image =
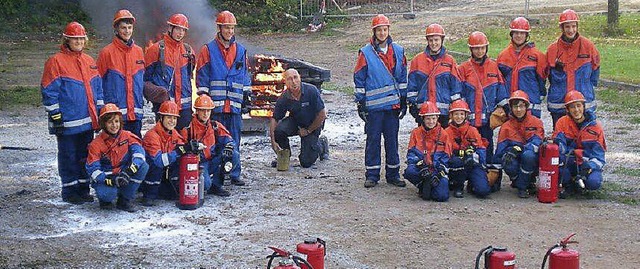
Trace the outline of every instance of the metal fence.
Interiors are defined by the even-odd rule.
[[[323,13],[327,17],[342,17],[365,16],[373,16],[377,14],[397,15],[414,13],[414,0],[300,0],[300,18],[307,18],[316,16]]]

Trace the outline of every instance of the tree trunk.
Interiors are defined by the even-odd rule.
[[[619,23],[619,0],[608,0],[608,6],[607,21],[608,29],[610,33],[614,33],[617,32],[618,27]]]

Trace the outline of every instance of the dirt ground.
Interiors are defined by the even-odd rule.
[[[335,91],[326,91],[323,95],[329,115],[324,133],[330,140],[332,158],[307,169],[301,168],[294,157],[290,172],[278,172],[268,166],[274,156],[269,147],[269,139],[261,135],[247,135],[242,138],[243,178],[249,183],[244,187],[228,186],[233,196],[227,198],[207,197],[204,207],[193,211],[180,211],[169,200],[154,208],[142,208],[136,213],[99,210],[97,202],[78,206],[63,203],[60,198],[60,183],[57,173],[55,138],[47,134],[45,113],[42,108],[0,111],[0,144],[33,147],[36,152],[2,150],[0,157],[0,268],[63,268],[73,267],[102,268],[142,267],[147,268],[265,268],[269,251],[266,246],[277,246],[293,251],[296,244],[308,238],[321,238],[327,242],[326,268],[472,268],[477,251],[489,245],[504,246],[516,253],[518,268],[538,268],[547,249],[569,233],[575,232],[580,243],[571,247],[581,251],[581,268],[636,268],[640,262],[640,233],[636,225],[640,220],[640,207],[603,200],[568,199],[554,204],[540,204],[533,198],[520,200],[505,177],[501,191],[482,201],[468,195],[463,199],[452,198],[446,203],[425,202],[419,198],[415,187],[398,188],[384,183],[372,189],[364,189],[364,126],[357,116],[350,95]],[[369,38],[368,19],[349,22],[332,34],[282,34],[245,37],[247,42],[278,54],[301,59],[332,70],[332,84],[336,87],[352,87],[352,72],[358,48]],[[415,21],[393,16],[392,34],[396,41],[408,48],[410,57],[424,46],[422,31],[431,22],[441,22],[454,39],[474,29],[473,23],[507,23],[505,18],[458,16],[461,10],[478,13],[495,12],[507,14],[520,12],[523,4],[510,1],[463,1],[453,0],[434,4],[424,3]],[[607,133],[607,162],[604,179],[638,191],[637,178],[609,172],[617,167],[640,168],[638,127],[599,111],[599,116]],[[408,117],[401,121],[400,153],[403,160],[413,121]],[[541,13],[562,11],[571,1],[544,1],[535,4]],[[573,7],[579,10],[606,10],[606,3],[591,1]],[[640,0],[621,2],[621,8],[638,9]],[[24,84],[37,85],[40,78],[36,76]],[[50,53],[56,50],[55,44],[47,42]],[[550,118],[544,117],[548,135]]]

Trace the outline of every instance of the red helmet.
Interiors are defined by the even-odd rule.
[[[204,109],[211,110],[215,108],[214,104],[212,100],[208,95],[204,94],[203,94],[196,98],[194,105],[194,108],[199,109]]]
[[[219,25],[237,25],[237,21],[233,13],[232,13],[228,11],[222,11],[217,15],[216,24]]]
[[[433,36],[440,36],[443,38],[445,37],[445,33],[444,29],[441,25],[437,24],[433,23],[435,24],[430,24],[426,29],[426,37]]]
[[[526,18],[522,17],[518,17],[511,21],[510,26],[510,31],[513,32],[513,31],[518,32],[525,32],[529,33],[531,29],[530,26],[529,22]]]
[[[454,101],[450,104],[449,112],[459,111],[464,111],[468,113],[470,113],[471,112],[467,103],[462,99],[458,99]]]
[[[135,22],[135,18],[129,10],[123,9],[118,11],[117,11],[114,16],[113,23],[114,27],[119,20],[125,19],[132,19],[134,24]]]
[[[468,45],[470,48],[477,47],[481,47],[488,46],[489,42],[485,34],[476,30],[469,35],[468,40]]]
[[[164,102],[160,106],[158,114],[162,115],[175,116],[179,117],[179,108],[177,104],[173,101],[169,100]]]
[[[382,14],[378,14],[372,19],[371,28],[371,29],[375,29],[376,27],[383,26],[391,26],[390,21],[386,16]]]
[[[577,102],[586,102],[586,100],[583,94],[580,92],[576,90],[571,90],[573,91],[570,91],[566,94],[564,99],[565,105],[566,106],[572,103]]]
[[[78,38],[82,37],[83,38],[87,38],[87,35],[84,27],[79,23],[74,21],[74,22],[69,23],[65,28],[63,35],[64,37],[73,38]]]
[[[513,92],[512,92],[510,97],[508,101],[509,101],[510,104],[512,101],[519,100],[525,101],[528,107],[529,103],[529,97],[527,93],[521,90],[517,90]]]
[[[99,118],[101,118],[105,115],[111,113],[118,113],[121,115],[122,115],[121,111],[119,109],[115,104],[111,103],[107,103],[100,109]]]
[[[570,22],[577,22],[579,21],[579,17],[577,13],[573,10],[569,9],[565,9],[560,15],[559,20],[559,24],[562,25],[563,23]]]
[[[187,30],[189,29],[189,25],[187,17],[183,14],[177,13],[179,14],[174,14],[170,16],[169,20],[167,22],[168,25],[179,27],[183,28]]]
[[[425,101],[421,106],[419,111],[419,115],[421,116],[440,115],[440,112],[436,104],[430,101]]]

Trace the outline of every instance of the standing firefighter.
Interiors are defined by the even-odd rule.
[[[181,129],[187,126],[191,120],[192,112],[191,108],[192,90],[191,80],[193,75],[192,73],[195,66],[195,58],[191,46],[184,42],[185,37],[189,28],[188,18],[182,14],[172,14],[167,22],[170,28],[168,32],[164,34],[161,40],[147,49],[145,56],[145,63],[146,67],[144,75],[145,85],[145,91],[149,90],[155,92],[153,95],[159,96],[164,95],[177,104],[180,109],[179,114],[180,116],[176,128]],[[153,104],[153,111],[157,112],[161,104],[166,100],[159,99],[157,100],[150,100]],[[155,99],[146,94],[148,99]],[[164,92],[164,94],[157,93]]]
[[[133,15],[127,10],[122,9],[116,12],[113,19],[114,35],[112,42],[100,51],[97,62],[99,71],[101,76],[105,102],[115,104],[122,109],[124,130],[129,131],[142,138],[141,132],[143,113],[144,59],[143,49],[135,44],[132,38],[134,29],[135,19]]]
[[[196,82],[198,89],[198,94],[208,93],[211,97],[215,106],[211,115],[211,119],[219,122],[228,128],[235,143],[235,150],[240,152],[240,144],[242,124],[242,109],[251,94],[251,80],[247,67],[247,51],[240,43],[236,42],[234,32],[237,22],[235,17],[230,11],[223,11],[218,14],[216,21],[218,32],[215,39],[202,47],[198,55],[198,66]],[[231,183],[241,186],[246,184],[240,178],[240,166],[238,166],[238,174],[231,176]]]
[[[510,178],[514,187],[518,189],[518,197],[523,198],[529,198],[529,190],[535,190],[535,178],[533,174],[538,170],[538,152],[544,136],[543,122],[540,119],[532,115],[529,109],[529,100],[527,94],[523,91],[518,90],[512,93],[509,99],[509,103],[511,114],[510,119],[502,125],[499,134],[497,148],[494,157],[494,163],[501,163],[504,170]]]
[[[440,111],[434,102],[428,101],[421,105],[419,115],[423,117],[423,124],[417,127],[411,132],[407,155],[407,167],[403,175],[408,180],[418,188],[420,197],[425,200],[432,200],[440,202],[447,202],[449,197],[448,165],[452,150],[448,133],[442,127],[438,121]]]
[[[546,56],[536,48],[534,42],[529,42],[531,28],[527,19],[523,17],[516,17],[510,24],[510,31],[511,43],[499,55],[497,59],[499,68],[506,82],[507,91],[510,93],[517,90],[521,90],[527,93],[530,99],[532,115],[541,118],[542,99],[546,94],[545,82],[547,75],[547,65]]]
[[[83,52],[87,38],[85,28],[77,22],[71,22],[66,27],[63,34],[63,43],[60,48],[60,52],[49,58],[45,64],[41,85],[41,89],[43,104],[48,115],[49,133],[56,135],[58,146],[58,170],[62,183],[61,195],[64,202],[79,204],[93,201],[93,197],[89,193],[89,178],[84,164],[88,154],[87,147],[93,138],[93,131],[99,129],[98,112],[104,104],[102,86],[98,70],[93,58]]]
[[[117,199],[116,207],[124,211],[135,212],[133,204],[138,187],[145,178],[149,167],[145,159],[145,154],[139,137],[128,131],[123,129],[123,114],[115,104],[108,103],[100,111],[99,123],[102,131],[88,146],[89,153],[86,164],[86,168],[92,179],[92,186],[95,190],[101,209],[113,209],[113,202]]]
[[[146,159],[149,165],[149,170],[142,187],[143,197],[142,205],[147,206],[154,206],[156,199],[160,198],[167,199],[171,199],[175,198],[177,189],[179,157],[193,150],[190,143],[186,143],[186,141],[175,129],[179,116],[179,107],[174,101],[165,101],[160,107],[158,113],[159,120],[153,128],[146,133],[143,139],[143,146],[146,153]]]
[[[390,22],[386,16],[380,14],[373,18],[371,27],[373,35],[369,43],[360,49],[354,75],[355,93],[355,100],[360,118],[365,122],[366,143],[365,154],[365,162],[366,170],[364,187],[368,188],[376,186],[380,178],[381,160],[381,136],[384,136],[385,158],[386,165],[385,170],[385,176],[387,183],[400,187],[405,187],[406,183],[400,179],[399,169],[400,163],[398,152],[398,141],[399,119],[403,118],[406,112],[407,86],[406,59],[403,47],[393,42],[389,34]]]
[[[456,62],[454,58],[448,54],[446,49],[443,45],[445,34],[444,28],[438,24],[431,24],[426,29],[426,37],[428,44],[424,51],[416,55],[412,60],[408,78],[407,98],[410,105],[409,110],[411,114],[416,120],[417,124],[421,124],[422,117],[418,115],[418,108],[426,101],[430,101],[437,105],[440,111],[439,121],[441,126],[446,127],[449,121],[449,114],[448,109],[451,101],[461,98],[460,94],[461,90],[461,85]]]
[[[233,167],[230,173],[230,178],[239,178],[239,172],[240,154],[235,149],[235,144],[229,132],[224,125],[219,122],[211,120],[211,112],[215,107],[213,102],[208,95],[201,95],[195,101],[194,107],[196,112],[189,126],[182,130],[181,135],[188,141],[197,141],[197,143],[205,146],[200,157],[200,174],[204,176],[204,188],[210,194],[227,197],[231,194],[223,188],[224,179],[220,169],[222,165],[228,162],[232,163]]]
[[[569,194],[579,193],[585,188],[589,190],[595,190],[599,189],[602,183],[602,173],[605,162],[605,156],[606,146],[604,132],[600,123],[596,121],[595,113],[591,111],[585,110],[585,98],[579,91],[570,91],[565,98],[565,105],[567,110],[567,114],[559,119],[554,132],[554,142],[558,144],[561,150],[560,155],[560,181],[564,188],[561,193],[560,198],[567,198]]]
[[[486,142],[486,157],[488,170],[491,171],[491,182],[493,190],[499,190],[501,182],[498,170],[493,163],[494,144],[493,139],[493,129],[491,128],[489,119],[492,113],[499,111],[503,112],[509,96],[506,90],[503,78],[498,68],[498,64],[493,60],[489,58],[487,54],[489,42],[485,34],[481,32],[475,31],[470,34],[468,38],[468,44],[471,54],[471,58],[459,66],[459,70],[462,81],[462,88],[461,97],[466,100],[470,108],[469,118],[471,125],[476,127],[482,137]]]
[[[478,130],[467,121],[467,117],[471,111],[464,100],[460,99],[452,102],[449,110],[451,117],[451,123],[445,130],[449,136],[452,149],[452,154],[448,164],[449,170],[449,179],[453,188],[455,198],[463,198],[464,183],[468,180],[468,189],[479,198],[484,198],[490,193],[490,189],[486,171],[486,146]]]
[[[579,18],[577,13],[571,9],[567,9],[560,14],[559,24],[562,34],[560,38],[549,46],[547,50],[547,61],[550,68],[549,73],[549,79],[550,85],[547,102],[549,110],[551,114],[555,128],[556,123],[560,117],[566,114],[564,103],[564,99],[567,93],[574,90],[581,92],[585,98],[585,109],[592,112],[596,110],[595,93],[594,89],[597,85],[600,71],[600,56],[598,51],[590,40],[582,36],[578,32],[578,26]]]

